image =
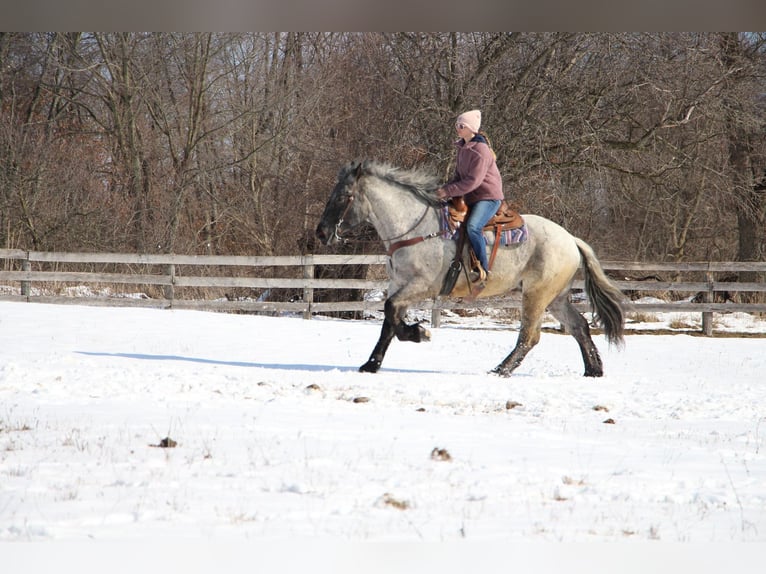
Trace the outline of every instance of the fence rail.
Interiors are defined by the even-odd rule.
[[[306,320],[316,313],[383,310],[383,301],[316,301],[316,289],[352,289],[385,291],[387,282],[378,271],[379,279],[315,278],[316,266],[353,265],[383,266],[388,258],[384,255],[225,256],[152,254],[43,252],[0,248],[0,286],[5,285],[0,300],[22,300],[31,302],[64,303],[261,312],[301,312]],[[602,261],[602,267],[615,278],[615,283],[623,290],[638,293],[693,293],[700,302],[674,301],[631,302],[627,307],[628,312],[658,312],[679,311],[703,314],[703,332],[712,335],[712,314],[730,312],[766,313],[766,303],[727,301],[716,301],[716,294],[766,293],[766,262],[697,262],[669,263]],[[129,297],[123,296],[78,297],[32,291],[32,284],[55,286],[63,284],[88,285],[138,285],[160,287],[161,297]],[[292,289],[302,293],[297,301],[242,300],[185,298],[179,295],[178,288],[242,289],[259,290]],[[420,302],[419,309],[432,309],[432,322],[438,326],[440,311],[445,309],[494,308],[520,308],[520,298],[512,293],[507,297],[471,302],[440,299]],[[718,274],[748,273],[756,275],[755,281],[724,280]],[[286,276],[268,277],[262,272],[265,268],[292,269]],[[107,265],[120,271],[72,270],[72,267]],[[669,273],[673,279],[654,276],[640,280],[628,275],[638,273]],[[218,273],[200,273],[199,268],[214,268]],[[577,279],[572,288],[583,289],[583,280]],[[577,309],[588,310],[588,305],[580,302]],[[685,279],[690,275],[696,275],[695,280]],[[233,274],[231,268],[238,269],[239,274]],[[188,275],[187,268],[195,271]]]

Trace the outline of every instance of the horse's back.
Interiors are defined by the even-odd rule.
[[[580,264],[581,256],[574,236],[563,227],[555,222],[542,216],[531,214],[524,214],[524,219],[527,225],[529,248],[527,267],[530,271],[548,278],[552,276],[573,276]]]
[[[579,266],[580,255],[574,236],[562,226],[555,222],[542,216],[531,214],[524,214],[523,217],[528,229],[529,239],[536,250],[540,251],[547,255],[554,253],[560,253],[571,257],[576,260]]]

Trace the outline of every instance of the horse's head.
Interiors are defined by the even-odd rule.
[[[352,162],[343,167],[339,172],[336,184],[327,202],[316,231],[317,238],[326,246],[343,240],[343,233],[363,223],[366,219],[365,211],[360,206],[365,202],[363,197],[360,197],[360,179],[364,174],[364,163]]]

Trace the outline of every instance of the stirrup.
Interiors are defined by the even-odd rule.
[[[469,280],[473,283],[479,283],[485,281],[487,277],[487,272],[483,268],[481,264],[477,264],[479,265],[471,271],[469,275]]]

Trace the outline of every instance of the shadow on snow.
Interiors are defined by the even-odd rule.
[[[358,372],[358,367],[352,366],[324,365],[292,364],[277,364],[221,360],[173,355],[156,355],[141,353],[116,353],[81,351],[76,351],[76,353],[87,356],[110,357],[152,361],[178,361],[202,364],[250,368],[261,368],[279,370],[287,370],[310,371],[314,372],[323,371]],[[445,374],[446,372],[442,371],[409,369],[384,369],[384,372],[397,373]]]

